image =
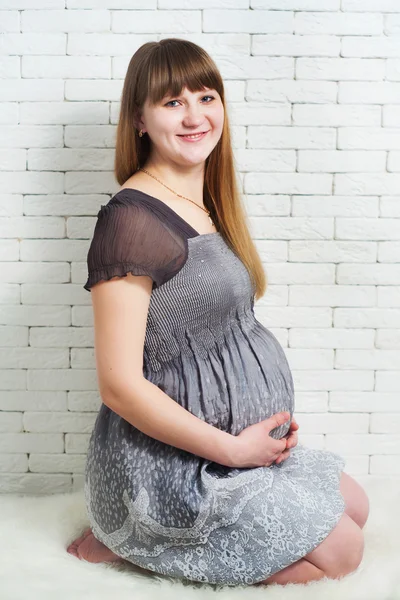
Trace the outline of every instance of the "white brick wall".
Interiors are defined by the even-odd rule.
[[[256,317],[276,335],[286,351],[295,382],[297,415],[301,443],[343,453],[351,475],[400,476],[400,2],[396,0],[223,0],[74,0],[0,0],[0,486],[0,493],[50,493],[82,488],[87,444],[100,403],[93,350],[93,327],[90,295],[82,287],[86,279],[86,256],[98,209],[119,189],[113,178],[114,141],[123,81],[130,57],[143,42],[174,36],[190,39],[204,47],[219,65],[226,87],[236,156],[253,234],[270,282],[266,296],[256,304]]]

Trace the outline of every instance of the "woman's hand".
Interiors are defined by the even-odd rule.
[[[285,436],[280,439],[275,439],[269,435],[272,430],[290,420],[290,413],[286,411],[285,412],[277,413],[266,419],[255,424],[249,426],[240,432],[237,436],[233,436],[234,448],[233,452],[234,456],[230,460],[229,466],[236,468],[241,468],[267,466],[271,466],[281,455],[286,449],[288,440]]]
[[[288,433],[282,439],[286,439],[286,448],[279,457],[275,460],[275,464],[279,464],[285,460],[290,456],[290,449],[296,446],[298,442],[298,435],[297,431],[300,427],[293,416]]]

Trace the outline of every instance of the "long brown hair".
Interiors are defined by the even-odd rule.
[[[191,92],[200,91],[206,87],[216,90],[220,95],[224,109],[224,122],[222,134],[217,144],[205,161],[205,170],[203,200],[205,207],[209,210],[218,230],[232,249],[245,265],[252,281],[255,300],[264,295],[267,285],[267,280],[260,257],[250,234],[246,214],[240,195],[232,146],[223,81],[217,66],[204,49],[188,40],[176,38],[168,38],[155,42],[147,42],[140,47],[131,58],[125,78],[121,100],[119,121],[117,128],[114,170],[116,179],[121,186],[146,162],[151,150],[149,136],[139,137],[137,125],[146,98],[153,105],[158,104],[167,93],[177,97],[186,86]]]

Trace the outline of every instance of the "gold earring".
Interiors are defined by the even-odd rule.
[[[142,137],[143,136],[143,132],[142,128],[139,132],[139,137]]]

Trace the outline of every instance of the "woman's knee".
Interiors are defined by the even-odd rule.
[[[338,523],[322,543],[317,546],[313,551],[304,557],[305,558],[324,572],[327,577],[332,578],[338,578],[348,574],[356,570],[362,561],[364,550],[364,537],[361,529],[345,512]]]
[[[340,490],[346,505],[345,511],[357,524],[361,528],[363,528],[368,518],[370,508],[369,499],[365,491],[359,483],[346,473],[343,471],[340,483]]]

